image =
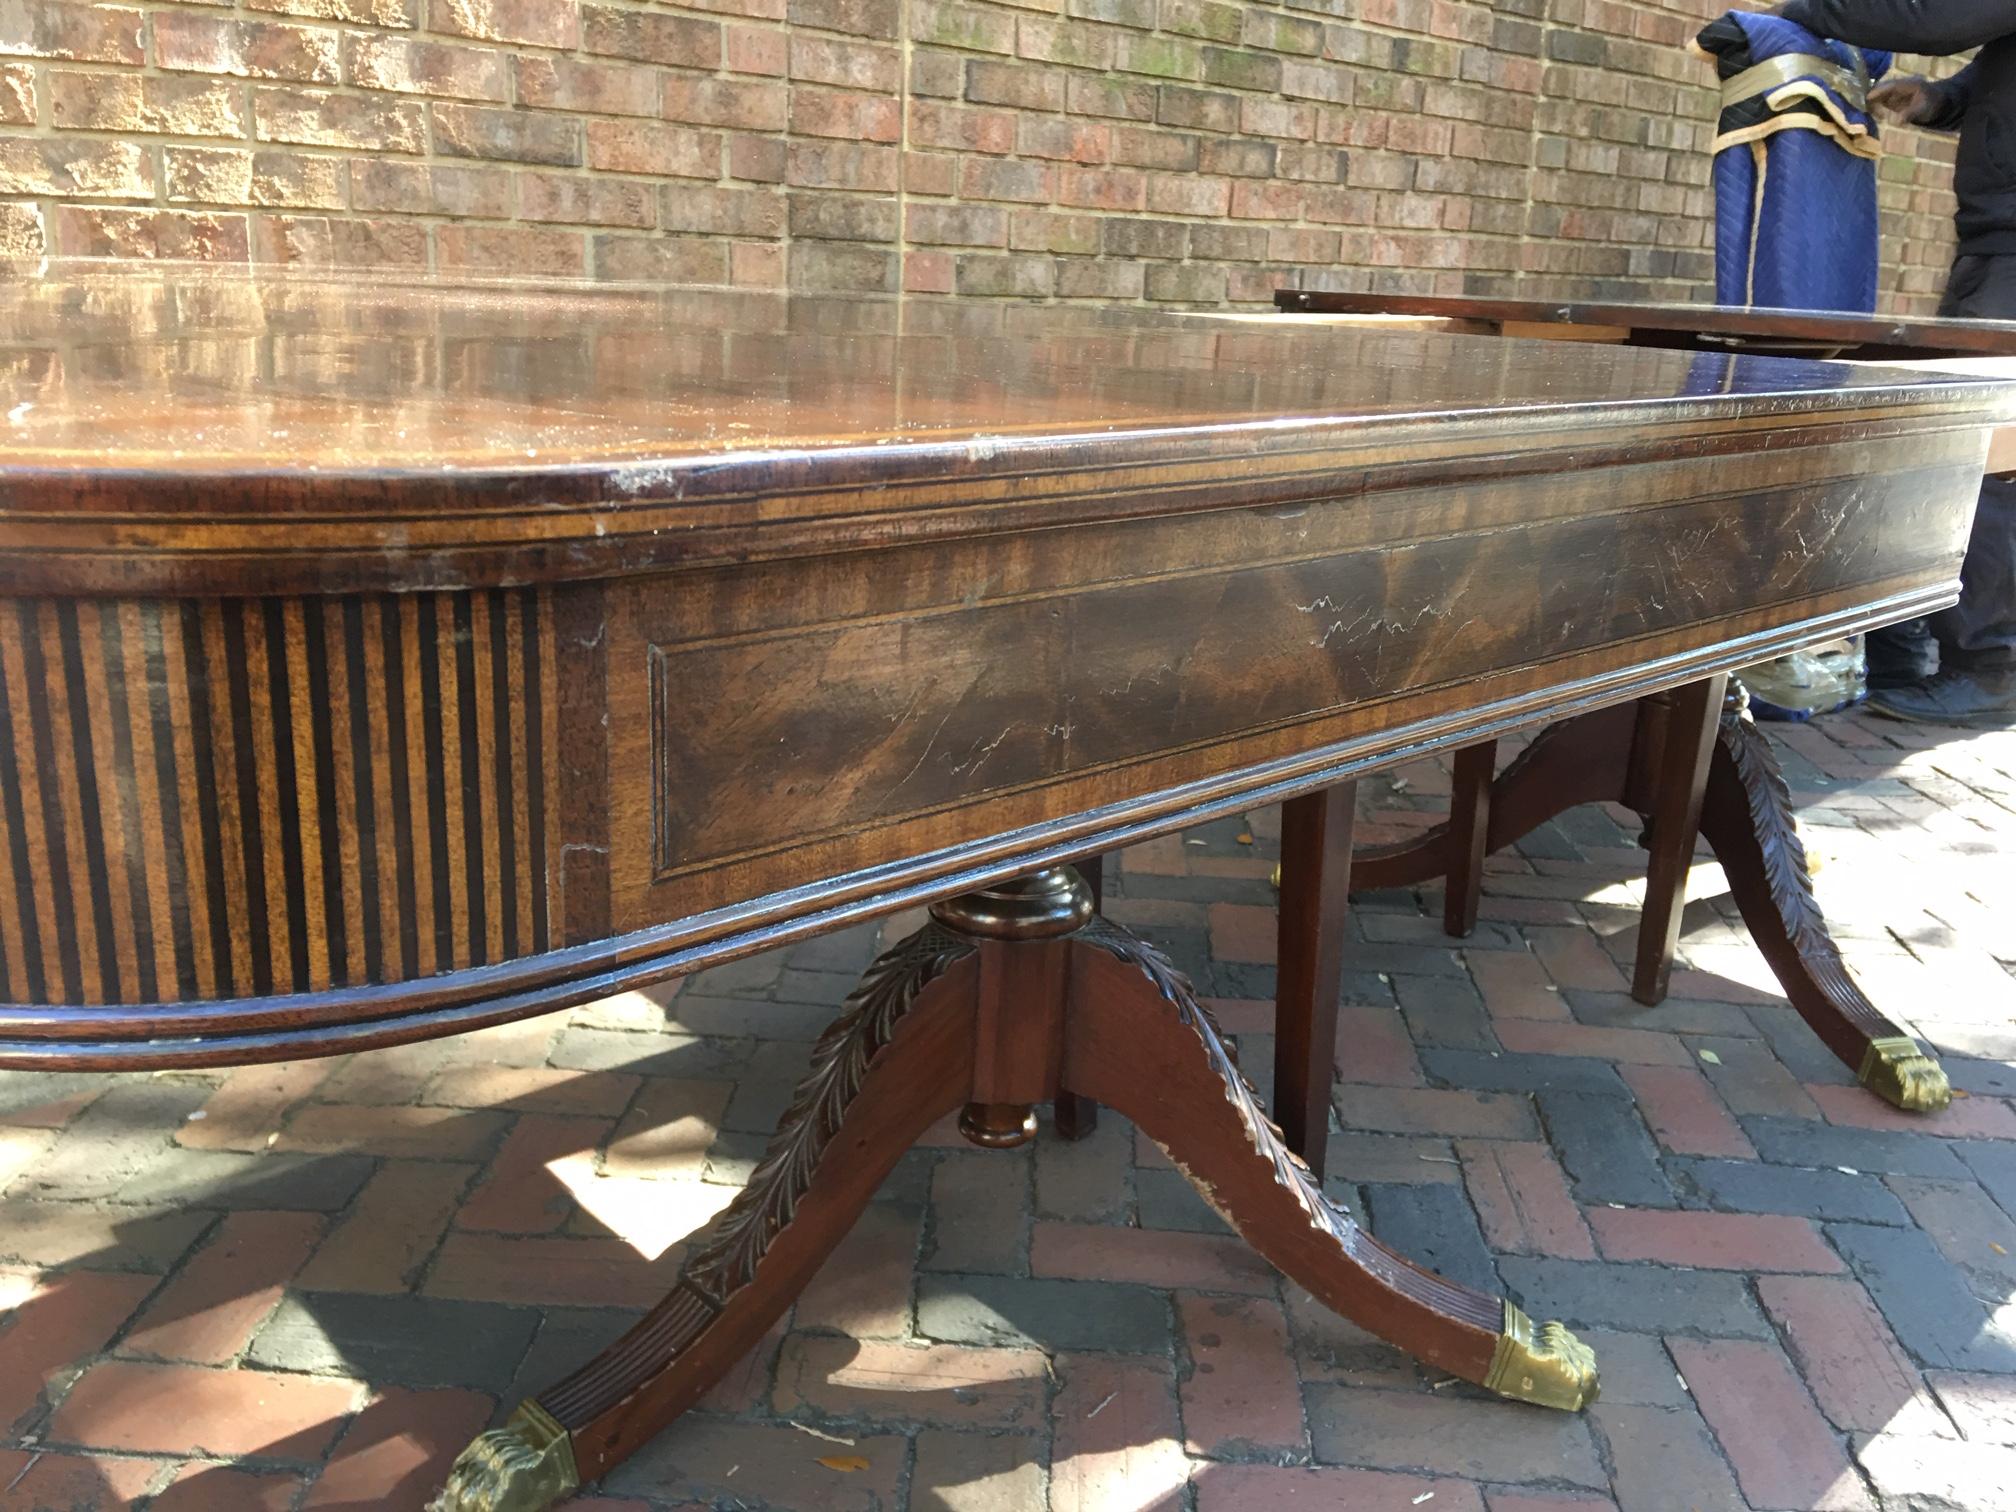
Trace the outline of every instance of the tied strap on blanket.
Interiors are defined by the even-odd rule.
[[[1695,46],[1715,61],[1723,91],[1713,151],[1718,304],[1869,312],[1875,307],[1878,265],[1875,161],[1881,151],[1878,129],[1867,103],[1868,88],[1890,70],[1891,55],[1821,38],[1792,22],[1773,16],[1733,11],[1702,29]]]

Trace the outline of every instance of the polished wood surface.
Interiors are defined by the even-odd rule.
[[[1639,463],[1701,454],[1702,436],[1768,404],[1775,427],[1807,414],[1920,426],[1939,413],[1961,421],[1979,405],[1954,386],[1818,366],[1728,366],[1637,352],[1510,351],[1430,334],[1267,329],[1142,312],[610,286],[364,280],[232,270],[82,267],[0,281],[0,410],[6,411],[3,593],[258,594],[518,585],[1034,528],[1326,499],[1365,473],[1372,487],[1472,479],[1573,447],[1595,465],[1625,447]]]
[[[630,1334],[466,1451],[437,1504],[449,1512],[543,1507],[622,1458],[703,1392],[784,1309],[909,1144],[948,1111],[976,1144],[1021,1143],[1047,1101],[1077,1130],[1103,1102],[1135,1122],[1259,1250],[1317,1298],[1440,1368],[1513,1398],[1576,1410],[1595,1394],[1595,1360],[1564,1328],[1429,1273],[1358,1227],[1268,1118],[1191,985],[1157,952],[1102,916],[1066,862],[1253,805],[1285,801],[1283,1010],[1308,1078],[1283,1080],[1299,1141],[1323,1132],[1354,775],[1557,715],[1606,719],[1780,650],[1950,602],[1990,429],[2016,416],[2016,386],[1772,359],[1235,325],[1187,316],[522,284],[377,286],[243,271],[57,269],[0,286],[0,941],[0,1066],[137,1067],[235,1063],[403,1042],[550,1010],[927,900],[933,921],[875,963],[831,1029],[746,1189],[691,1247],[676,1288]],[[1671,765],[1700,745],[1682,716],[1659,745]],[[1729,807],[1719,770],[1708,776],[1704,828]]]
[[[1834,356],[1873,361],[2016,355],[2016,322],[1728,307],[1724,306],[1356,293],[1283,289],[1274,296],[1277,309],[1303,314],[1425,318],[1467,324],[1481,333],[1624,342],[1639,346],[1709,351],[1825,351]]]
[[[1904,1109],[1936,1113],[1952,1098],[1945,1072],[1914,1038],[1872,1003],[1848,973],[1813,894],[1787,791],[1770,748],[1747,715],[1740,681],[1711,677],[1681,689],[1571,718],[1546,728],[1517,760],[1495,777],[1495,740],[1469,744],[1456,757],[1449,821],[1405,843],[1369,849],[1355,859],[1358,877],[1368,886],[1400,885],[1445,876],[1445,926],[1459,937],[1475,926],[1484,858],[1575,803],[1621,801],[1646,817],[1650,861],[1632,990],[1642,1004],[1660,1003],[1668,988],[1687,876],[1697,837],[1710,841],[1752,933],[1793,1005],[1865,1086]],[[2016,322],[1957,320],[1895,321],[1886,317],[1695,306],[1614,305],[1281,291],[1276,306],[1337,329],[1437,321],[1446,330],[1514,338],[1507,346],[1526,351],[1531,336],[1585,350],[1590,344],[1682,349],[1845,354],[1858,361],[1989,377],[2016,376]],[[1993,429],[1983,464],[1988,472],[2016,471],[2016,425]],[[1316,1074],[1311,1062],[1289,1068],[1284,1050],[1276,1074],[1293,1086]],[[1281,1044],[1298,1045],[1303,1035],[1284,1031]]]
[[[1236,809],[1316,791],[1390,757],[1653,691],[1950,599],[1986,430],[2016,413],[2009,386],[1802,362],[1259,326],[1121,312],[520,284],[385,286],[234,271],[77,268],[0,286],[9,423],[0,441],[0,757],[0,1065],[191,1065],[361,1048],[533,1014]]]

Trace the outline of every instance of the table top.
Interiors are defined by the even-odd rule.
[[[1644,694],[1950,601],[1990,431],[2016,418],[2016,384],[1852,365],[1420,331],[1305,328],[1287,318],[507,282],[378,281],[246,270],[58,266],[0,281],[0,1060],[0,1064],[209,1065],[420,1038],[551,1009],[1323,787],[1383,763]]]
[[[1469,321],[1620,327],[1643,337],[1663,332],[1687,347],[1758,347],[1777,342],[1835,349],[1836,355],[1867,359],[2016,354],[2016,322],[1849,314],[1840,312],[1763,309],[1696,304],[1455,297],[1281,289],[1274,298],[1278,309],[1309,314],[1391,314]]]
[[[1788,415],[1856,406],[1977,409],[1988,400],[1956,378],[1917,379],[1817,363],[1702,360],[1665,352],[1506,344],[1424,331],[1285,330],[1161,312],[506,280],[353,277],[241,268],[54,262],[0,276],[1,587],[21,591],[225,591],[466,586],[634,571],[997,526],[1003,477],[1269,456],[1340,447],[1487,452],[1565,427],[1683,425],[1746,406]],[[1023,526],[1103,517],[1115,493],[1076,489],[1014,517]]]

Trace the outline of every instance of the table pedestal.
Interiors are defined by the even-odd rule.
[[[1633,979],[1633,997],[1650,1006],[1665,996],[1696,834],[1709,840],[1743,918],[1795,1009],[1865,1086],[1899,1108],[1930,1112],[1946,1107],[1952,1097],[1945,1072],[1915,1040],[1874,1006],[1850,976],[1815,898],[1784,779],[1767,741],[1753,722],[1741,684],[1718,678],[1549,725],[1503,772],[1494,775],[1494,745],[1486,743],[1458,753],[1451,820],[1410,841],[1358,851],[1352,862],[1356,887],[1404,886],[1446,875],[1445,926],[1459,937],[1475,926],[1484,855],[1510,845],[1541,824],[1579,803],[1615,801],[1648,816],[1649,883]]]
[[[695,1245],[671,1294],[618,1343],[466,1449],[434,1507],[444,1512],[537,1509],[615,1466],[696,1400],[765,1334],[844,1236],[903,1152],[948,1112],[974,1144],[1008,1148],[1035,1137],[1035,1105],[1074,1095],[1134,1120],[1258,1252],[1325,1304],[1440,1369],[1515,1399],[1573,1410],[1594,1399],[1598,1379],[1592,1352],[1557,1322],[1537,1327],[1512,1303],[1435,1277],[1372,1237],[1330,1200],[1263,1111],[1190,983],[1159,952],[1093,911],[1090,889],[1071,869],[1053,868],[934,906],[932,921],[877,960],[814,1051],[811,1066],[752,1180]]]

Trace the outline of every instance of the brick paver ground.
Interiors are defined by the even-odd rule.
[[[1629,814],[1581,809],[1494,862],[1478,932],[1461,946],[1441,936],[1435,889],[1360,900],[1340,1039],[1331,1190],[1408,1254],[1579,1326],[1604,1362],[1603,1401],[1580,1418],[1486,1400],[1331,1317],[1252,1259],[1153,1150],[1110,1114],[1091,1141],[988,1154],[942,1132],[906,1159],[855,1234],[756,1357],[579,1506],[1101,1512],[1426,1508],[1431,1512],[2016,1508],[2016,735],[1953,736],[1844,717],[1778,734],[1839,936],[1870,991],[1937,1043],[1962,1097],[1935,1120],[1898,1116],[1861,1094],[1777,995],[1708,862],[1696,868],[1672,1000],[1645,1010],[1625,993],[1640,859]],[[682,1243],[744,1180],[816,1034],[877,944],[867,928],[576,1012],[452,1041],[337,1060],[215,1073],[0,1079],[0,1495],[3,1509],[415,1508],[471,1433],[604,1342],[666,1287]],[[1111,913],[1165,945],[1219,1003],[1252,1071],[1270,1064],[1272,811],[1131,850],[1113,880]],[[1376,838],[1424,821],[1447,786],[1436,767],[1366,783],[1366,830]]]

